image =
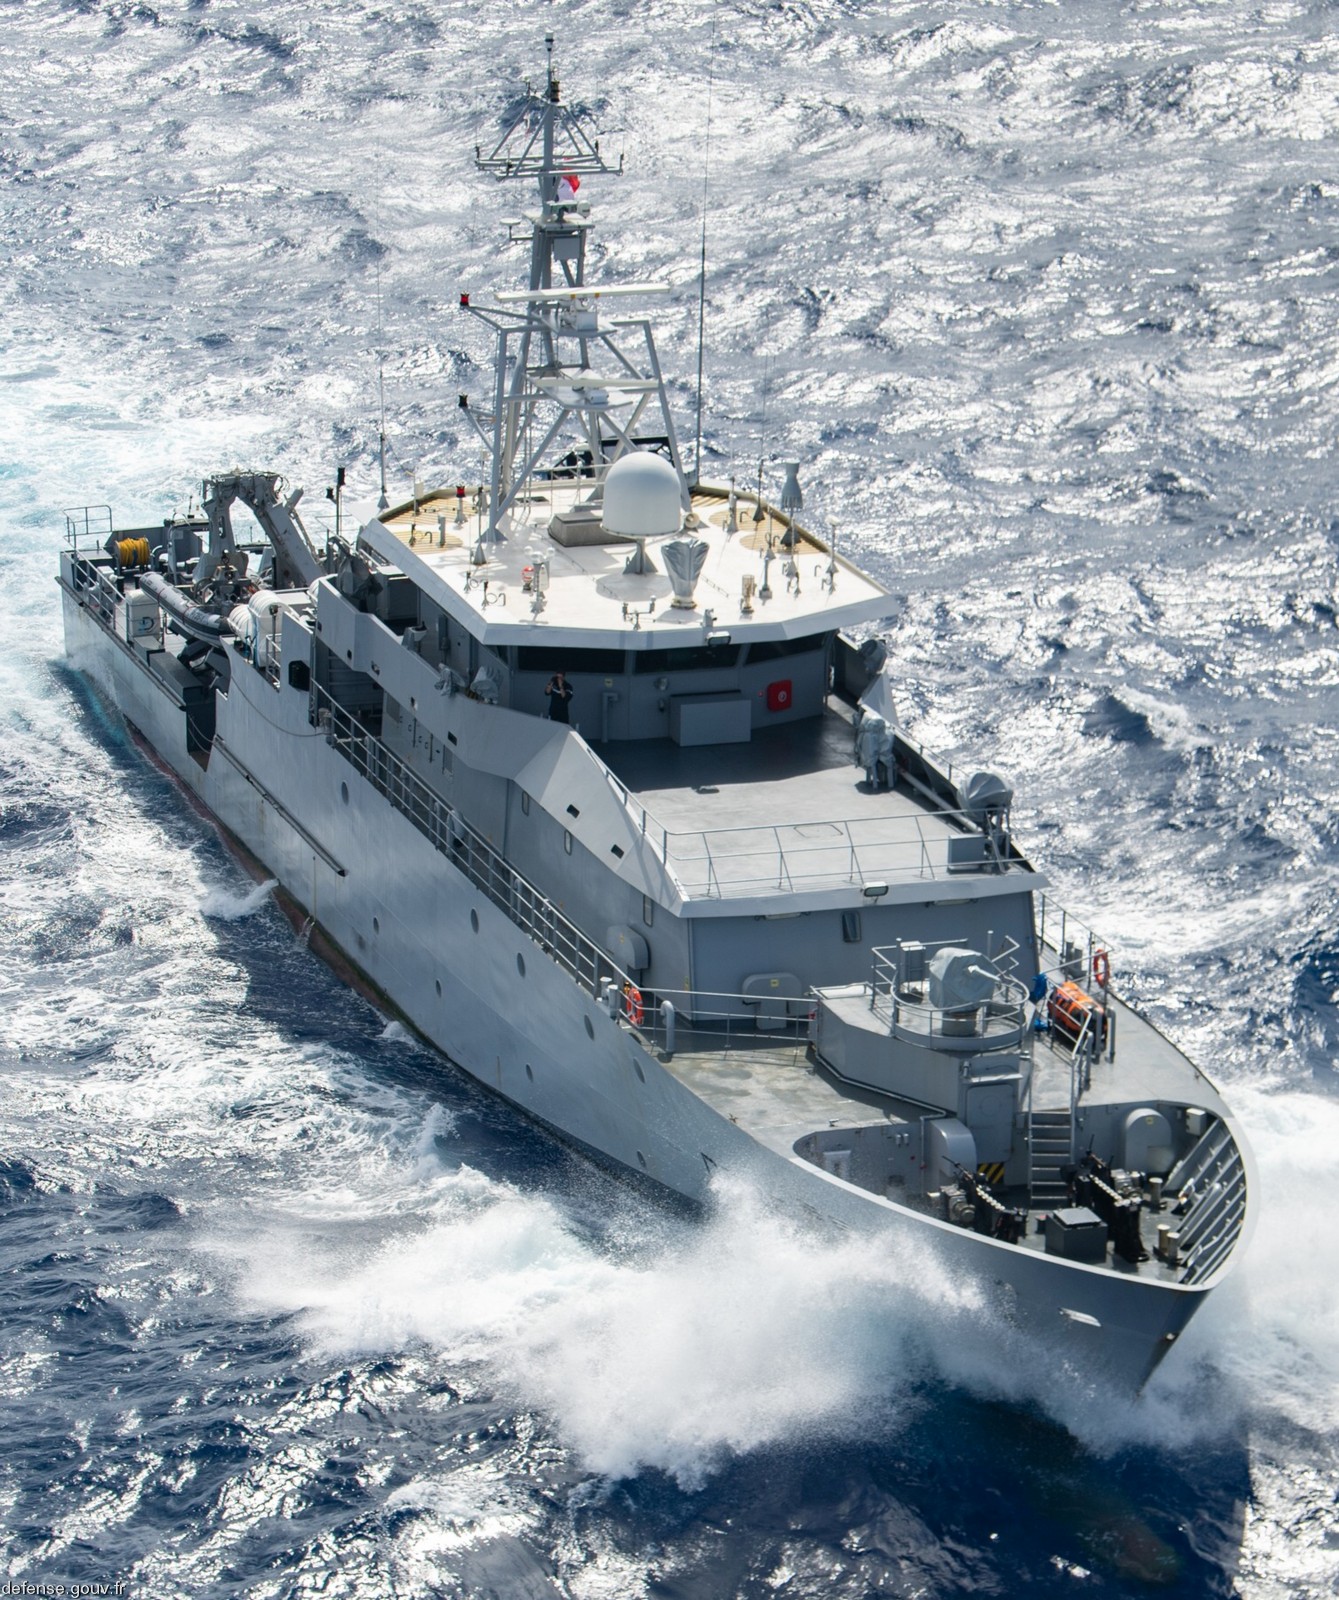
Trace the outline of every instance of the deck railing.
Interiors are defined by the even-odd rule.
[[[77,545],[70,559],[71,574],[75,585],[84,596],[87,605],[110,630],[114,625],[116,607],[121,598],[121,593],[108,568],[104,565],[98,564],[77,553]]]
[[[326,730],[329,743],[466,877],[596,999],[602,997],[610,984],[621,990],[631,979],[587,936],[572,923],[538,889],[514,869],[491,844],[319,685],[312,690],[312,720]]]
[[[113,530],[113,517],[110,505],[92,505],[65,509],[66,542],[77,554],[82,546],[93,545],[101,551]]]
[[[809,1044],[811,1011],[815,1002],[806,994],[778,996],[691,990],[633,989],[617,996],[620,1008],[644,1040],[668,1059],[676,1054],[702,1052],[722,1058],[765,1051],[772,1055],[789,1053],[796,1065],[805,1060]]]
[[[1103,963],[1109,981],[1111,970],[1111,945],[1043,892],[1035,895],[1039,961],[1038,970],[1059,983],[1071,979],[1088,988],[1098,981],[1098,966]],[[1105,985],[1098,983],[1098,987],[1110,990],[1110,981]],[[1054,959],[1046,961],[1048,949]]]
[[[995,871],[1001,868],[978,827],[962,812],[938,811],[921,815],[830,820],[663,833],[662,857],[688,893],[717,898],[727,895],[756,895],[828,886],[873,885],[890,881],[942,878],[954,872]]]

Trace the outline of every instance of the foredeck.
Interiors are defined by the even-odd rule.
[[[875,1123],[914,1123],[932,1113],[923,1106],[840,1081],[810,1055],[804,1036],[777,1040],[758,1035],[680,1029],[680,1045],[667,1063],[668,1070],[718,1113],[747,1132],[763,1146],[788,1159],[798,1159],[795,1146],[805,1135]],[[1115,1061],[1104,1058],[1095,1063],[1079,1104],[1179,1102],[1203,1107],[1220,1118],[1227,1110],[1214,1087],[1154,1026],[1127,1005],[1113,998],[1118,1043]],[[1068,1108],[1073,1057],[1064,1047],[1038,1035],[1033,1050],[1033,1106],[1038,1110]],[[1170,1220],[1167,1212],[1142,1211],[1139,1223],[1150,1259],[1135,1265],[1113,1254],[1105,1262],[1111,1271],[1169,1282],[1181,1281],[1182,1268],[1169,1266],[1154,1253],[1158,1223]],[[1017,1247],[1044,1254],[1045,1238],[1034,1220]],[[917,1210],[930,1208],[898,1187],[884,1196]],[[1029,1206],[1026,1187],[1000,1192],[1005,1204]]]
[[[781,1040],[747,1031],[716,1032],[681,1027],[669,1069],[709,1104],[771,1148],[790,1152],[796,1139],[821,1127],[882,1119],[917,1119],[927,1108],[835,1079],[809,1057],[806,1037]],[[1226,1110],[1216,1089],[1184,1054],[1139,1013],[1113,996],[1117,1046],[1115,1059],[1100,1058],[1092,1067],[1090,1084],[1079,1102],[1099,1103],[1171,1100],[1200,1105],[1222,1116]],[[1037,1110],[1067,1108],[1070,1096],[1071,1052],[1045,1035],[1036,1035],[1033,1050],[1033,1105]]]
[[[718,1113],[740,1126],[766,1147],[790,1157],[796,1140],[815,1129],[881,1119],[886,1113],[918,1116],[918,1109],[850,1085],[841,1085],[811,1059],[805,1038],[776,1039],[749,1033],[720,1034],[680,1027],[677,1050],[666,1063],[668,1070]]]
[[[1114,1060],[1104,1053],[1091,1064],[1083,1100],[1094,1103],[1169,1100],[1202,1105],[1221,1115],[1225,1109],[1216,1090],[1195,1065],[1143,1016],[1113,995],[1107,1003],[1114,1022],[1116,1045]],[[1052,1034],[1037,1034],[1033,1054],[1033,1103],[1038,1109],[1068,1106],[1074,1056]]]

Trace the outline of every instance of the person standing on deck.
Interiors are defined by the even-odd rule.
[[[549,720],[569,724],[569,704],[573,696],[574,690],[566,681],[564,671],[558,670],[550,677],[545,690],[549,704]]]

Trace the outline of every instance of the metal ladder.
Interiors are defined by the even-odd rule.
[[[1073,1161],[1072,1119],[1069,1110],[1033,1110],[1029,1122],[1029,1141],[1030,1159],[1029,1188],[1030,1204],[1033,1209],[1053,1208],[1067,1204],[1068,1189],[1061,1170]]]

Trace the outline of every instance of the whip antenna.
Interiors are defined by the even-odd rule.
[[[376,284],[377,294],[378,372],[380,418],[379,425],[380,496],[377,509],[384,512],[389,506],[386,478],[386,417],[384,387],[384,345],[382,317],[381,265],[378,259]]]
[[[713,102],[714,62],[717,8],[713,5],[708,69],[706,137],[705,135],[699,286],[699,320],[697,362],[695,447],[694,462],[694,486],[700,484],[702,433],[704,356],[705,281],[707,246],[707,217],[711,131]]]

